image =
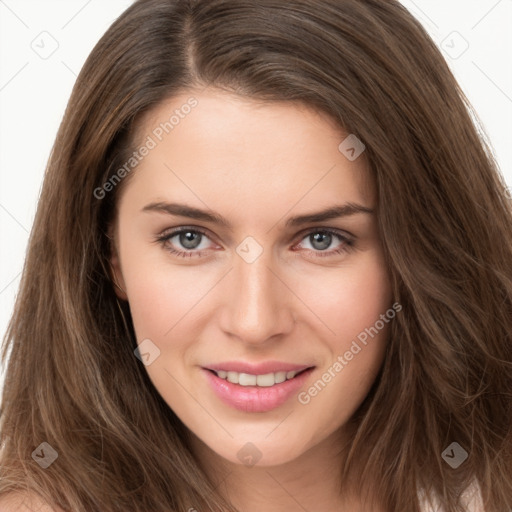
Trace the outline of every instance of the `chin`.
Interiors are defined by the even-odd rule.
[[[218,456],[233,464],[242,465],[250,468],[254,466],[263,467],[277,466],[291,462],[301,456],[308,448],[304,449],[301,443],[295,442],[287,436],[277,436],[271,440],[267,430],[256,439],[250,440],[252,436],[243,436],[243,440],[239,438],[231,439],[220,446],[217,439],[208,444],[209,449],[213,451]],[[271,436],[275,436],[274,432]]]

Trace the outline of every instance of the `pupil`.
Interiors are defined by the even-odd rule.
[[[200,235],[199,233],[190,232],[186,232],[181,234],[181,238],[180,242],[184,247],[188,249],[192,249],[196,247],[198,245],[194,243],[196,242]]]
[[[325,249],[329,247],[330,243],[331,235],[327,233],[318,233],[313,235],[314,241],[318,242],[320,237],[320,247],[315,247],[318,249]],[[315,246],[314,242],[312,246]]]

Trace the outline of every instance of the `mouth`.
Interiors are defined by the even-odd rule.
[[[246,387],[252,386],[263,387],[271,387],[292,379],[305,372],[313,368],[312,366],[299,371],[284,371],[272,372],[258,375],[247,373],[231,371],[206,369],[218,377],[231,383]]]
[[[200,368],[215,395],[224,403],[242,412],[266,412],[276,409],[290,400],[304,385],[315,368],[311,366],[300,369],[284,371],[270,372],[262,374],[238,372],[225,370],[206,368]]]

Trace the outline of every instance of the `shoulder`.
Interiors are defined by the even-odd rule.
[[[32,494],[21,492],[10,492],[6,494],[0,495],[0,512],[35,512],[33,511],[42,512],[64,512],[61,508],[53,508],[46,504],[39,498]]]
[[[482,498],[481,489],[477,481],[473,480],[471,484],[462,494],[462,504],[467,512],[485,512],[484,510]],[[426,496],[422,489],[419,493],[421,508],[421,512],[445,512],[445,508],[440,504],[438,498],[431,498]]]
[[[484,512],[482,496],[481,490],[480,486],[475,479],[472,484],[466,490],[463,495],[464,497],[464,504],[467,508],[468,512]]]

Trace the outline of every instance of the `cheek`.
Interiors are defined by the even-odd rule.
[[[141,268],[141,272],[133,277],[127,286],[129,290],[129,299],[133,322],[138,341],[145,338],[154,339],[162,350],[177,349],[181,346],[178,340],[186,340],[193,337],[194,321],[193,322],[194,309],[207,294],[213,283],[205,282],[204,275],[202,280],[194,272],[180,271],[169,269],[165,272],[160,271],[156,268]],[[188,337],[184,335],[184,330],[188,333]]]
[[[173,334],[185,325],[190,328],[189,313],[205,296],[214,283],[211,272],[206,273],[200,270],[200,266],[195,267],[173,263],[167,256],[163,248],[157,247],[142,242],[134,243],[130,241],[137,238],[127,232],[124,245],[120,247],[123,255],[122,264],[123,277],[128,295],[134,327],[138,342],[146,338],[157,340],[159,345],[173,338]]]
[[[195,400],[191,400],[188,390],[193,390],[187,371],[190,361],[190,349],[200,336],[199,327],[194,316],[196,312],[194,306],[198,304],[212,285],[204,282],[200,285],[201,281],[184,267],[173,269],[166,265],[146,265],[139,259],[134,268],[139,269],[129,274],[126,281],[133,324],[138,345],[148,338],[157,348],[151,345],[153,351],[158,350],[149,365],[145,368],[153,384],[167,404],[182,418],[201,417],[204,412]]]
[[[324,338],[329,354],[323,366],[317,373],[316,380],[312,380],[298,397],[299,403],[303,405],[309,420],[322,427],[321,432],[316,433],[321,437],[330,433],[349,420],[367,395],[376,377],[383,360],[388,337],[390,324],[396,314],[392,306],[392,295],[388,276],[380,256],[376,254],[368,254],[366,258],[360,260],[361,265],[348,271],[339,273],[338,279],[332,279],[332,284],[315,297],[315,306],[319,316],[330,329],[330,334]]]
[[[346,266],[320,273],[310,274],[296,289],[310,310],[314,312],[323,326],[323,330],[328,334],[329,344],[338,351],[343,350],[347,342],[372,325],[391,307],[392,296],[389,278],[380,253],[373,251],[368,251]]]
[[[333,316],[337,313],[338,322],[335,329],[337,334],[343,339],[356,337],[366,329],[374,325],[390,306],[392,298],[388,276],[379,261],[375,261],[359,272],[352,274],[344,285],[343,290],[337,296],[332,298],[330,312]]]

